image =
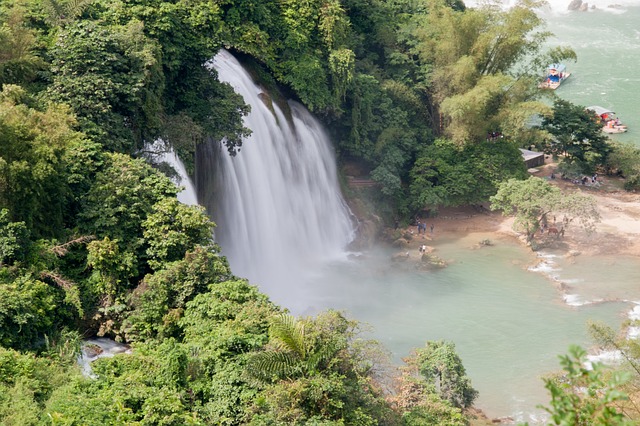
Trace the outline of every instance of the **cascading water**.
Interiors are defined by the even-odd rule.
[[[196,182],[198,198],[211,214],[217,225],[216,238],[236,275],[247,278],[275,301],[292,310],[303,310],[308,307],[296,305],[296,290],[323,262],[341,257],[354,234],[350,212],[340,192],[333,149],[319,122],[300,104],[290,101],[284,111],[274,102],[262,100],[270,97],[251,78],[241,65],[229,52],[221,51],[212,62],[221,80],[230,84],[252,108],[245,120],[245,126],[252,130],[252,135],[244,140],[241,151],[233,157],[218,143],[211,143],[197,153]]]

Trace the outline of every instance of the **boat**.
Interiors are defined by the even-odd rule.
[[[558,63],[548,65],[543,81],[538,85],[539,88],[544,89],[550,89],[554,90],[558,88],[562,83],[565,80],[572,74],[567,72],[564,64]]]
[[[596,114],[603,124],[603,132],[611,134],[622,133],[627,132],[627,126],[622,124],[619,119],[616,115],[614,111],[605,108],[600,106],[590,106],[585,109],[592,111]]]

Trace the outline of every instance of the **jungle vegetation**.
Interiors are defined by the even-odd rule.
[[[241,122],[248,108],[230,86],[221,83],[207,63],[222,47],[251,60],[274,84],[303,103],[331,127],[340,163],[355,162],[380,186],[377,202],[384,215],[408,217],[421,209],[478,202],[496,194],[500,182],[527,176],[518,149],[536,143],[566,143],[553,109],[535,87],[536,71],[547,63],[576,57],[570,49],[539,50],[548,35],[535,11],[543,2],[526,0],[506,11],[492,5],[470,10],[459,0],[4,0],[0,7],[0,422],[5,425],[147,424],[152,425],[312,424],[317,425],[467,425],[476,395],[452,343],[433,340],[409,355],[401,373],[393,373],[384,348],[362,336],[360,323],[331,310],[312,318],[295,318],[232,272],[211,236],[214,225],[202,209],[177,202],[178,189],[146,153],[148,144],[159,140],[179,153],[191,171],[197,145],[209,139],[221,141],[233,155],[242,155],[242,139],[250,132]],[[94,379],[83,376],[75,363],[82,339],[97,334],[133,345],[133,353],[93,363]],[[618,393],[588,413],[559,385],[553,386],[555,412],[562,417],[572,402],[582,414],[617,419],[617,411],[603,413],[601,408],[622,398]],[[589,155],[571,150],[570,158],[594,168],[616,158],[591,143]],[[531,116],[545,117],[545,126],[531,126]]]

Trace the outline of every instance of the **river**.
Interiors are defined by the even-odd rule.
[[[548,23],[548,29],[556,35],[549,44],[570,46],[577,52],[578,60],[574,63],[567,63],[568,69],[572,74],[557,91],[557,95],[575,104],[586,106],[598,105],[615,111],[621,120],[629,129],[627,133],[612,135],[614,140],[640,144],[640,121],[638,93],[640,89],[640,27],[640,2],[636,0],[599,0],[588,2],[598,7],[587,12],[569,12],[559,5],[567,3],[554,0],[551,4],[553,8],[542,15]],[[617,8],[606,7],[613,4],[619,4]]]

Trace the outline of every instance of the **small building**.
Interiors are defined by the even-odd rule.
[[[533,168],[544,165],[545,161],[545,157],[544,153],[532,151],[524,149],[520,149],[527,169]]]

